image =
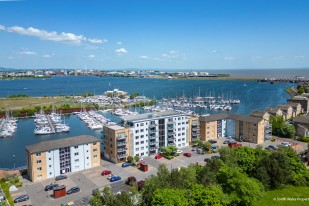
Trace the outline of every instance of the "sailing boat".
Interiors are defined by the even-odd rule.
[[[245,82],[245,80],[243,85],[244,87],[247,86]]]

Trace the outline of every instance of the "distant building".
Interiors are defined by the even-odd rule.
[[[111,96],[117,97],[121,95],[127,95],[127,92],[119,90],[120,89],[115,89],[111,91],[107,91],[103,94],[107,96],[109,95],[113,95]]]
[[[289,102],[297,103],[301,104],[302,107],[305,113],[308,113],[309,105],[309,101],[308,97],[305,96],[306,94],[303,96],[294,96],[293,98],[286,100]]]
[[[82,135],[84,136],[79,136],[48,141],[41,142],[30,146],[26,146],[27,158],[27,170],[29,175],[32,182],[36,182],[50,178],[53,178],[59,175],[83,170],[98,166],[100,165],[100,140],[94,137],[90,136]]]
[[[309,116],[298,116],[293,119],[295,128],[296,130],[296,134],[297,134],[301,136],[309,136]]]

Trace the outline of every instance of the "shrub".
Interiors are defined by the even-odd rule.
[[[304,142],[309,142],[309,137],[307,137],[303,136],[305,137],[301,137],[297,140]]]

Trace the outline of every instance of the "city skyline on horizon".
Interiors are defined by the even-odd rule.
[[[309,29],[306,25],[309,21],[309,2],[302,0],[297,1],[285,0],[278,3],[274,1],[261,1],[253,0],[249,2],[242,0],[198,1],[192,2],[184,0],[175,2],[155,1],[143,1],[139,0],[132,2],[120,1],[94,1],[90,3],[86,1],[63,1],[42,2],[35,0],[23,1],[0,1],[0,42],[1,46],[0,57],[0,67],[22,69],[26,68],[30,69],[51,68],[115,70],[131,69],[182,70],[206,70],[253,69],[308,68],[309,64]]]

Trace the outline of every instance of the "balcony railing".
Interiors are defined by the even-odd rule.
[[[192,131],[198,131],[198,128],[192,128]]]
[[[168,143],[168,145],[175,145],[175,143]]]
[[[168,121],[167,124],[169,125],[174,124],[174,121]]]
[[[123,146],[127,144],[127,142],[119,142],[118,141],[117,146]]]
[[[174,135],[174,132],[169,132],[167,133],[169,136]]]
[[[166,128],[170,131],[173,131],[174,128],[172,127],[168,127]]]
[[[126,139],[126,136],[118,136],[117,141],[122,141]]]
[[[117,155],[118,159],[126,158],[127,157],[126,154],[120,154],[122,155]]]
[[[149,136],[149,140],[156,140],[157,138],[157,136]]]
[[[150,140],[149,145],[155,145],[159,142],[155,141],[151,141]]]
[[[150,147],[149,150],[151,151],[155,151],[156,149],[156,147]]]
[[[149,130],[149,134],[155,134],[156,132],[156,130]]]
[[[192,122],[192,126],[198,126],[199,124],[199,122]]]
[[[118,147],[117,152],[123,152],[127,150],[127,148],[119,148]]]

